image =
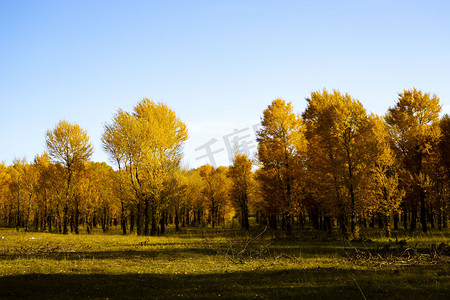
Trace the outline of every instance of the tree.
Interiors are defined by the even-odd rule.
[[[418,195],[420,206],[420,220],[423,232],[427,232],[426,205],[426,187],[428,183],[427,175],[424,171],[424,164],[426,164],[432,148],[436,146],[440,137],[440,130],[438,120],[441,107],[439,104],[439,98],[435,95],[432,96],[414,88],[411,90],[405,90],[401,93],[395,106],[389,109],[386,115],[386,121],[390,126],[391,135],[393,140],[393,146],[402,162],[403,167],[408,173],[406,180],[412,188],[409,191],[411,195]],[[412,207],[411,230],[414,230],[416,226],[417,206],[416,200],[412,196]]]
[[[36,209],[36,201],[37,176],[38,176],[35,164],[30,164],[26,163],[24,169],[23,168],[24,173],[21,181],[21,185],[22,185],[25,198],[24,209],[24,226],[26,231],[30,231],[31,229],[32,220],[36,218],[34,216]]]
[[[86,221],[87,231],[89,234],[94,226],[94,218],[99,221],[103,232],[107,232],[109,229],[109,225],[116,214],[114,213],[119,210],[117,202],[118,198],[113,188],[114,182],[114,171],[110,166],[105,163],[89,162],[83,170],[82,172],[83,176],[76,194],[78,200],[77,203],[76,211],[80,211]]]
[[[64,198],[63,218],[63,234],[68,234],[68,214],[69,206],[72,196],[73,191],[72,190],[73,178],[77,171],[83,163],[87,162],[93,153],[93,148],[90,142],[87,133],[77,124],[72,124],[66,121],[60,121],[53,130],[48,130],[46,134],[46,147],[48,154],[54,162],[62,164],[64,166],[66,173],[66,186]]]
[[[3,223],[9,225],[7,226],[12,226],[14,217],[13,214],[13,204],[11,200],[10,193],[10,187],[12,178],[7,166],[6,166],[4,162],[0,162],[0,212],[4,212],[3,219]]]
[[[24,212],[20,210],[24,207],[23,199],[23,195],[24,177],[26,176],[28,165],[26,159],[14,159],[13,164],[10,168],[10,174],[13,179],[10,183],[10,190],[16,197],[16,229],[18,230],[21,226],[23,221],[22,216]]]
[[[293,213],[299,208],[299,200],[301,196],[296,193],[302,190],[301,174],[304,170],[303,161],[305,157],[306,147],[306,141],[304,137],[304,128],[302,120],[299,116],[293,113],[293,108],[291,102],[287,103],[281,99],[275,99],[263,113],[262,123],[262,129],[257,133],[258,149],[258,160],[262,165],[262,169],[265,175],[258,177],[265,182],[263,184],[272,189],[278,197],[274,199],[272,197],[274,193],[265,196],[267,201],[271,201],[276,200],[282,214],[283,228],[287,233],[291,233]],[[272,228],[277,226],[273,223],[274,216],[272,216]]]
[[[441,134],[441,138],[438,146],[435,150],[433,156],[435,157],[434,164],[431,165],[432,171],[431,171],[434,181],[435,208],[437,211],[437,221],[438,229],[447,228],[448,208],[449,210],[450,188],[450,117],[446,114],[440,119],[439,123]]]
[[[165,179],[179,168],[181,157],[181,148],[188,136],[185,124],[178,118],[173,110],[161,103],[155,103],[149,99],[145,98],[134,107],[134,112],[130,113],[120,110],[114,115],[112,123],[105,126],[105,131],[102,138],[103,147],[119,168],[118,176],[122,176],[122,166],[126,171],[128,177],[126,184],[134,193],[134,203],[136,207],[137,234],[141,234],[142,227],[144,227],[143,234],[157,234],[157,217],[162,199],[161,194]],[[148,231],[151,220],[151,232]],[[126,185],[121,188],[127,189]]]
[[[121,212],[120,219],[122,234],[126,235],[127,231],[126,224],[127,213],[126,212],[129,198],[126,189],[126,170],[124,169],[127,165],[127,158],[126,153],[128,146],[125,144],[127,141],[125,128],[129,121],[129,115],[121,110],[119,110],[113,117],[113,124],[105,124],[105,130],[101,138],[103,148],[110,158],[110,159],[118,169],[114,177],[118,187],[117,192],[121,205]]]
[[[167,206],[165,210],[166,212],[170,211],[174,216],[175,231],[180,231],[180,221],[182,212],[181,211],[181,207],[185,199],[185,195],[188,184],[187,171],[185,170],[180,170],[175,172],[166,180],[165,187],[163,191],[163,196],[167,201]],[[162,225],[165,223],[163,221]],[[162,233],[164,233],[162,229]]]
[[[233,164],[229,168],[227,175],[231,180],[230,196],[235,206],[240,212],[240,217],[241,227],[248,230],[249,228],[249,210],[248,205],[252,183],[253,178],[252,169],[252,161],[244,154],[236,153],[233,160]]]
[[[450,116],[447,114],[443,116],[439,122],[440,129],[441,133],[441,138],[438,149],[439,149],[441,161],[440,163],[444,166],[448,175],[448,178],[450,178]]]
[[[354,238],[358,238],[357,220],[364,208],[363,197],[364,193],[361,189],[361,184],[367,176],[368,166],[373,162],[376,155],[373,151],[372,146],[368,141],[368,137],[371,133],[371,123],[364,108],[360,102],[347,94],[343,94],[336,90],[331,93],[323,89],[323,92],[316,91],[311,94],[311,98],[307,99],[307,107],[303,115],[307,128],[306,135],[309,143],[308,160],[308,170],[313,170],[315,177],[313,181],[325,188],[322,193],[327,190],[324,201],[329,197],[333,202],[343,234],[347,236],[346,218],[350,217],[351,234]]]
[[[367,138],[372,138],[374,147],[372,150],[376,152],[374,162],[371,168],[371,180],[365,181],[366,190],[372,192],[372,197],[369,205],[371,213],[376,212],[382,213],[385,217],[386,223],[385,228],[387,237],[391,237],[391,219],[392,213],[397,213],[400,205],[406,193],[399,187],[399,169],[398,162],[393,151],[390,146],[390,137],[387,125],[381,117],[375,115],[371,115],[370,119],[373,125],[372,130],[372,134]]]
[[[40,229],[52,231],[52,224],[56,218],[55,214],[56,208],[58,205],[58,196],[56,191],[60,190],[60,186],[62,186],[61,177],[55,169],[60,169],[50,162],[50,157],[45,153],[42,155],[37,155],[34,160],[33,164],[37,174],[36,177],[36,192],[37,210],[34,216],[40,220],[35,221],[40,224]]]
[[[208,203],[209,218],[213,229],[224,217],[228,207],[228,192],[229,184],[226,176],[227,170],[223,167],[219,167],[216,169],[208,164],[199,168],[199,174],[203,181],[203,186],[202,190],[204,197]]]
[[[189,225],[193,225],[205,223],[204,220],[204,212],[206,209],[203,193],[203,180],[198,169],[188,170],[187,175],[187,183],[186,188],[184,194],[183,213],[183,217],[182,224],[189,226]]]

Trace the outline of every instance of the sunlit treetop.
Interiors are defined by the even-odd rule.
[[[84,162],[89,160],[93,153],[93,147],[86,132],[77,124],[72,124],[64,120],[59,122],[53,130],[48,130],[46,134],[46,149],[49,156],[55,162],[60,163],[68,168],[78,163]]]
[[[386,121],[390,124],[397,124],[394,126],[414,129],[419,129],[420,126],[430,125],[434,122],[438,121],[442,107],[439,103],[439,98],[435,95],[430,96],[430,93],[425,93],[415,88],[411,90],[404,90],[404,93],[400,93],[397,103],[393,108],[389,108],[388,112],[386,116]]]
[[[442,107],[439,103],[439,98],[435,95],[431,96],[429,93],[425,93],[415,88],[411,90],[404,90],[404,92],[399,94],[398,100],[395,106],[389,109],[385,117],[386,123],[390,125],[390,130],[395,143],[396,147],[404,150],[409,148],[412,152],[429,153],[433,143],[437,141],[440,137],[440,129],[438,124],[440,111]]]

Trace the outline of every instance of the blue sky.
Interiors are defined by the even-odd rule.
[[[211,147],[213,151],[224,149],[215,156],[216,164],[229,164],[225,141],[236,128],[240,139],[251,143],[254,136],[252,126],[258,123],[264,109],[277,97],[293,102],[298,113],[305,109],[305,99],[312,91],[326,88],[347,92],[361,101],[368,111],[382,114],[396,102],[398,92],[414,87],[437,94],[446,113],[450,110],[450,1],[169,1],[18,1],[0,0],[0,160],[10,164],[15,157],[31,159],[44,151],[44,133],[62,119],[80,124],[89,134],[95,148],[94,161],[108,161],[100,142],[103,126],[118,108],[129,110],[143,97],[168,104],[187,125],[191,136],[185,147],[185,164],[193,168],[210,161],[206,158],[195,159],[205,154],[204,149],[195,150],[213,139],[217,140]]]

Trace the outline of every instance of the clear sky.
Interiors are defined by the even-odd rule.
[[[95,148],[94,161],[108,161],[100,142],[103,126],[118,108],[129,110],[144,97],[169,105],[187,125],[191,136],[185,146],[185,163],[194,168],[208,162],[203,146],[214,139],[210,150],[219,152],[214,156],[217,164],[229,164],[226,141],[235,138],[252,146],[253,126],[259,122],[263,110],[277,97],[291,101],[299,114],[305,109],[305,98],[313,91],[325,88],[346,92],[361,101],[368,111],[382,114],[396,102],[398,92],[414,87],[437,94],[446,113],[450,113],[450,1],[260,1],[95,1],[50,1],[0,0],[0,160],[10,164],[15,157],[31,159],[44,151],[45,132],[63,119],[80,124],[88,133]]]

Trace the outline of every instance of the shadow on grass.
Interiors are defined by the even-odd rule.
[[[53,260],[107,259],[134,259],[138,258],[149,259],[161,259],[165,260],[173,258],[185,258],[195,256],[215,256],[224,254],[231,246],[235,250],[239,251],[245,246],[249,250],[256,250],[252,253],[262,253],[257,257],[264,258],[273,258],[279,255],[292,255],[298,258],[317,257],[347,257],[347,252],[354,252],[354,249],[365,250],[369,249],[375,253],[377,249],[382,249],[387,243],[374,242],[368,243],[336,241],[310,241],[288,240],[252,240],[247,247],[245,239],[236,238],[225,241],[214,241],[210,243],[150,243],[143,245],[137,244],[127,249],[116,250],[88,251],[73,251],[69,248],[59,247],[52,248],[53,244],[48,244],[41,247],[20,248],[8,253],[0,253],[0,259],[7,260],[12,260],[20,258],[43,258]],[[398,245],[392,244],[392,249],[396,249]]]
[[[281,298],[304,299],[362,299],[364,295],[368,299],[388,298],[397,299],[401,298],[416,299],[447,299],[450,295],[449,281],[450,277],[448,268],[437,266],[423,268],[418,266],[398,271],[380,270],[363,271],[359,270],[346,270],[333,268],[317,269],[269,271],[255,271],[198,275],[184,275],[131,274],[121,275],[96,274],[86,275],[81,274],[47,275],[37,274],[0,277],[0,299],[122,299],[213,298],[239,299],[246,298],[263,298],[274,299]]]
[[[69,260],[92,259],[161,259],[165,260],[173,258],[185,258],[195,256],[214,256],[221,255],[230,250],[230,244],[223,242],[215,242],[208,245],[203,243],[190,245],[149,244],[144,246],[136,246],[133,248],[114,251],[109,250],[97,251],[72,251],[69,249],[59,248],[50,252],[45,252],[39,248],[32,248],[26,249],[21,252],[0,254],[0,259],[5,260],[13,260],[21,258],[44,258],[48,260]],[[247,250],[255,250],[254,253],[262,249],[264,249],[258,257],[263,258],[273,258],[282,254],[289,255],[293,255],[297,257],[330,257],[335,256],[342,257],[346,257],[346,251],[352,251],[351,246],[343,242],[308,242],[274,241],[254,241],[247,246]],[[245,241],[240,241],[234,240],[232,246],[235,251],[240,251],[245,244]],[[361,245],[355,245],[361,249]]]
[[[38,254],[12,254],[0,255],[0,259],[7,260],[12,260],[20,258],[44,258],[48,260],[69,260],[92,259],[138,259],[156,259],[159,257],[165,260],[172,258],[189,257],[193,255],[203,255],[207,256],[212,255],[217,255],[217,252],[211,249],[203,248],[169,248],[164,250],[158,249],[129,250],[113,251],[92,251],[70,252],[36,253]]]

